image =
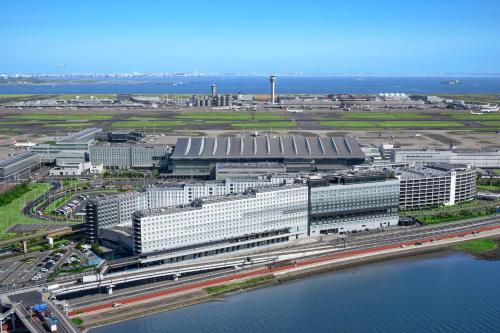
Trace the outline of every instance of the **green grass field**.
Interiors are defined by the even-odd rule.
[[[33,121],[25,120],[23,121],[0,121],[0,125],[22,125],[29,124],[34,122],[38,123],[37,121]]]
[[[377,122],[355,121],[324,121],[319,123],[324,126],[341,127],[446,127],[444,128],[453,127],[462,127],[466,125],[458,122],[446,121],[422,121],[418,122],[400,121],[381,121]]]
[[[480,121],[482,122],[477,122],[480,124],[484,126],[495,128],[500,128],[500,121],[488,121],[490,122]]]
[[[490,239],[484,238],[486,239],[478,239],[469,241],[453,246],[453,248],[459,250],[474,253],[482,253],[494,250],[498,246],[496,242]]]
[[[9,204],[0,207],[0,233],[5,233],[5,230],[16,224],[21,223],[47,223],[47,222],[40,220],[30,218],[22,214],[21,210],[27,202],[31,201],[35,199],[44,193],[50,188],[50,184],[46,183],[37,183],[33,184],[30,184],[30,191],[26,193],[20,197],[14,200]]]
[[[64,123],[53,123],[45,124],[42,126],[47,127],[79,127],[86,128],[90,126],[95,125],[95,123],[83,122],[77,122],[73,123],[71,122],[68,122]]]
[[[69,120],[67,121],[74,120],[108,120],[113,118],[113,115],[102,115],[80,114],[34,114],[32,115],[22,115],[8,116],[4,118],[17,119],[40,120]]]
[[[49,204],[43,211],[43,213],[48,215],[51,214],[52,211],[58,208],[62,205],[68,201],[75,195],[71,194],[68,194],[70,195],[65,195],[65,196],[58,199]]]
[[[478,189],[487,191],[496,192],[500,192],[500,185],[483,185],[480,184],[476,185]]]
[[[125,119],[128,121],[161,121],[165,119],[163,118],[158,117],[142,116],[132,116]]]
[[[179,126],[186,125],[186,122],[182,121],[179,121],[174,120],[170,121],[122,121],[116,122],[112,124],[112,127],[133,128],[140,128],[149,127],[147,128],[156,127],[164,127]]]
[[[386,121],[380,123],[380,126],[385,127],[446,127],[461,127],[466,126],[463,124],[458,122],[448,121],[426,121],[416,122],[400,121],[396,122]]]
[[[358,121],[324,121],[319,123],[323,126],[340,127],[378,127],[377,123]]]
[[[290,119],[288,116],[284,115],[273,114],[267,113],[262,113],[256,112],[254,115],[254,119],[257,120],[286,120]]]
[[[485,113],[481,115],[475,115],[468,113],[446,113],[449,117],[454,119],[461,120],[500,120],[500,113]]]
[[[428,119],[432,116],[423,114],[415,113],[380,113],[370,112],[356,113],[352,113],[346,112],[348,113],[340,113],[341,119],[350,120],[357,120],[355,119],[364,120],[401,120],[422,119]]]
[[[184,112],[181,114],[176,116],[176,118],[185,119],[190,119],[211,120],[251,120],[253,115],[249,112]]]
[[[280,121],[282,122],[256,122],[238,123],[234,123],[230,125],[234,127],[244,128],[257,129],[257,128],[261,129],[264,128],[268,129],[269,128],[286,128],[295,127],[298,125],[294,122]]]

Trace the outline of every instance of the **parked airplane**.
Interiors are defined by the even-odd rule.
[[[37,145],[36,143],[28,142],[19,142],[19,143],[14,139],[16,138],[11,138],[11,146],[16,147],[27,148],[32,147]]]
[[[498,105],[490,106],[489,102],[487,105],[482,106],[481,110],[479,111],[486,112],[498,112],[500,109],[500,107]]]
[[[481,112],[475,112],[471,110],[471,112],[470,113],[474,115],[483,115],[483,113]]]
[[[287,112],[296,113],[301,113],[304,111],[301,109],[292,109],[287,107],[286,110]]]

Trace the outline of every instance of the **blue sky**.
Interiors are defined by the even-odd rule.
[[[307,1],[277,0],[228,1],[174,0],[163,1],[99,0],[0,0],[0,73],[33,72],[161,72],[192,71],[226,73],[244,72],[267,73],[274,72],[337,73],[500,73],[500,1],[496,0],[378,0]],[[67,67],[58,67],[63,62]]]

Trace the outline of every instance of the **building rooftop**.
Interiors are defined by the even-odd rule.
[[[422,178],[441,176],[448,175],[451,171],[462,170],[469,168],[467,165],[460,164],[438,163],[429,164],[411,167],[397,168],[394,170],[396,174],[399,178],[404,180]]]
[[[8,159],[0,161],[0,168],[5,168],[16,164],[26,159],[39,155],[39,154],[27,151],[20,154],[14,156]]]
[[[287,185],[281,185],[253,188],[248,190],[242,194],[230,194],[218,196],[213,196],[206,198],[201,198],[193,200],[190,204],[183,205],[149,209],[135,212],[134,215],[140,217],[144,217],[162,215],[201,209],[204,205],[209,204],[255,198],[258,193],[262,193],[285,190],[288,189],[307,187],[303,184],[289,184]]]
[[[361,149],[359,144],[354,138],[348,137],[326,137],[322,138],[316,137],[274,136],[260,136],[254,137],[249,136],[241,138],[223,137],[194,137],[178,138],[171,159],[227,159],[250,158],[278,158],[293,159],[338,158],[351,158],[353,157],[364,158],[365,156]]]
[[[96,134],[102,131],[102,129],[98,128],[88,128],[82,131],[63,137],[55,143],[65,143],[78,142],[82,141],[87,142],[94,140]]]
[[[122,129],[118,130],[114,130],[110,132],[111,134],[118,135],[124,135],[129,134],[135,132],[135,130],[133,129]]]

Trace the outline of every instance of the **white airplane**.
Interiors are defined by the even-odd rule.
[[[498,105],[490,106],[489,102],[487,105],[482,106],[481,110],[479,111],[486,112],[498,112],[500,109],[500,107]]]
[[[294,109],[286,108],[287,113],[288,112],[295,113],[301,113],[304,111],[301,109]]]
[[[36,143],[28,142],[19,142],[19,143],[14,139],[16,138],[11,138],[11,146],[16,147],[27,148],[32,147],[37,145]]]
[[[471,110],[471,112],[470,113],[474,115],[483,115],[483,113],[481,112],[475,112]]]

